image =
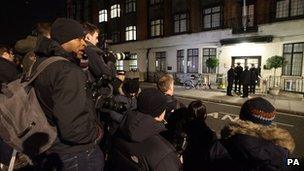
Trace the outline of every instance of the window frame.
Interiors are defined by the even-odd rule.
[[[125,3],[125,13],[131,13],[136,12],[136,0],[126,0]]]
[[[110,17],[111,19],[118,18],[121,16],[121,11],[120,4],[115,4],[110,7],[111,11]]]
[[[283,44],[283,57],[285,61],[287,61],[286,58],[287,55],[290,55],[290,70],[288,75],[286,72],[286,67],[287,63],[284,64],[282,68],[282,75],[285,76],[302,76],[303,74],[303,64],[304,46],[304,42],[295,42],[293,43],[289,43]],[[295,72],[294,69],[294,59],[295,54],[301,54],[301,66],[299,68],[299,74],[292,74]],[[295,53],[294,48],[296,44],[302,44],[302,52],[296,52]],[[291,52],[286,52],[285,50],[285,46],[287,46],[290,45],[292,46]]]
[[[274,20],[278,21],[285,20],[300,18],[304,18],[304,5],[302,5],[302,14],[294,15],[291,14],[293,9],[295,8],[292,8],[292,0],[280,0],[276,0],[275,11],[274,16]],[[285,1],[287,2],[287,5],[284,7],[286,11],[285,12],[287,15],[288,16],[278,17],[278,3],[284,2]],[[300,5],[296,6],[299,7],[299,6]],[[301,3],[296,3],[299,4]],[[302,0],[298,0],[300,1]],[[297,9],[299,9],[298,7]]]
[[[162,18],[158,19],[152,20],[150,22],[150,36],[151,38],[160,37],[164,35],[164,20]],[[157,35],[156,35],[158,27],[159,27],[159,33],[161,34]],[[155,23],[158,21],[159,20],[159,23]]]
[[[176,34],[187,33],[189,30],[189,16],[187,12],[183,12],[181,13],[177,13],[173,15],[173,33]],[[182,21],[185,21],[185,30],[183,31],[181,31]],[[176,29],[176,24],[178,24],[178,31],[174,30]],[[181,15],[185,15],[185,18],[181,18]],[[178,16],[178,18],[175,17]]]
[[[199,48],[194,48],[190,49],[187,49],[187,73],[198,73],[199,57]],[[194,61],[196,65],[195,66],[197,67],[193,68],[193,61]],[[190,61],[190,57],[191,59],[191,67],[190,69],[189,63]],[[188,52],[192,51],[192,53],[191,54]],[[196,54],[194,54],[194,51],[196,51]]]
[[[155,52],[155,57],[156,61],[155,65],[157,73],[158,72],[166,72],[167,61],[166,60],[166,52],[164,51],[160,51],[162,52]],[[161,64],[164,63],[164,66]],[[156,63],[158,63],[158,67],[157,65]]]
[[[184,49],[179,49],[181,50],[177,50],[177,73],[184,73],[185,64],[184,53],[185,52]]]
[[[121,42],[121,36],[119,31],[113,31],[111,35],[112,44],[116,44]],[[117,37],[117,41],[115,41],[115,37]]]
[[[164,3],[164,0],[149,0],[148,2],[150,7],[151,6],[162,4]]]
[[[124,70],[124,60],[117,60],[116,63],[116,70]]]
[[[127,26],[125,29],[125,41],[132,41],[136,40],[137,36],[136,38],[136,26],[132,26],[134,25],[130,26]],[[129,37],[130,36],[132,37]]]
[[[139,67],[138,69],[138,55],[135,53],[131,54],[130,53],[130,58],[128,62],[129,66],[129,71],[138,71]],[[132,62],[134,62],[135,60],[136,65],[132,64]]]
[[[99,23],[106,22],[108,21],[107,10],[105,9],[103,9],[99,11]]]
[[[222,15],[223,9],[221,5],[219,4],[220,5],[215,5],[207,7],[204,7],[202,10],[202,21],[203,19],[202,24],[203,30],[211,30],[218,29],[222,27]],[[212,26],[213,24],[213,19],[212,21],[213,17],[212,16],[216,15],[214,14],[219,14],[219,25],[217,26]],[[206,27],[205,24],[205,18],[207,15],[210,16],[210,27]],[[213,12],[213,9],[219,7],[219,11]],[[204,12],[207,10],[210,9],[211,12],[207,14]]]
[[[214,57],[215,58],[216,58],[217,48],[203,48],[202,51],[202,73],[216,73],[216,68],[211,69],[207,67],[206,61],[210,58]],[[205,54],[205,50],[208,50],[208,54]],[[211,51],[214,50],[214,54],[211,54]]]

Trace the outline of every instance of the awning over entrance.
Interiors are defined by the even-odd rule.
[[[259,36],[243,37],[236,38],[222,39],[220,41],[221,45],[226,45],[242,43],[259,42],[268,42],[266,43],[272,42],[273,38],[273,36],[271,35],[268,35],[264,36]]]

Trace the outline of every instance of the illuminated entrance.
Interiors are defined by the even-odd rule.
[[[237,66],[237,62],[238,64],[239,62],[244,69],[246,65],[247,66],[250,68],[251,68],[251,65],[254,64],[256,68],[261,68],[261,56],[232,56],[232,64],[233,66]]]

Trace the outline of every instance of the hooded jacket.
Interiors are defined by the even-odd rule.
[[[277,127],[272,125],[270,126],[265,126],[258,124],[253,123],[249,121],[238,120],[237,122],[233,123],[226,127],[222,131],[222,138],[221,145],[216,146],[220,148],[224,146],[225,150],[213,150],[216,151],[227,151],[216,157],[225,164],[217,164],[222,168],[231,168],[235,170],[279,170],[283,169],[285,165],[285,160],[293,151],[295,147],[294,141],[292,137],[288,131]],[[214,152],[212,155],[215,156]]]
[[[56,61],[48,66],[36,79],[33,86],[34,86],[36,94],[42,108],[48,119],[57,129],[58,133],[58,137],[56,142],[49,150],[50,154],[52,152],[60,154],[75,153],[90,149],[95,143],[95,141],[100,135],[99,123],[96,115],[91,93],[86,87],[87,77],[80,67],[73,62],[69,61]],[[33,67],[34,69],[43,61],[48,57],[55,56],[60,56],[72,59],[67,52],[65,52],[59,44],[47,38],[43,38],[44,40],[40,44],[36,50],[40,55]]]
[[[132,111],[127,113],[125,119],[113,141],[113,166],[112,170],[123,170],[130,171],[137,170],[164,171],[179,171],[180,164],[176,153],[170,143],[158,134],[165,129],[163,124],[155,120],[151,116],[138,112]]]

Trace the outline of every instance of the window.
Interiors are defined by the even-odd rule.
[[[156,71],[159,71],[166,72],[166,52],[156,52]]]
[[[138,70],[137,55],[138,54],[130,54],[129,66],[129,70],[132,71],[137,71]]]
[[[178,14],[174,16],[174,31],[175,33],[179,33],[188,31],[188,23],[187,14],[183,13],[185,14]]]
[[[302,74],[303,53],[304,49],[304,43],[294,43],[292,44],[284,44],[283,51],[283,56],[285,60],[286,63],[284,64],[283,71],[283,75],[294,76],[301,76]]]
[[[111,6],[111,18],[113,18],[120,17],[120,5],[118,4],[114,4],[116,5]]]
[[[90,20],[89,15],[89,9],[90,11],[89,4],[90,6],[89,1],[90,0],[86,0],[84,1],[84,5],[83,10],[84,8],[83,13],[84,21],[89,21]]]
[[[116,63],[116,69],[119,70],[123,70],[124,69],[123,66],[123,62],[125,61],[121,60],[118,60]]]
[[[217,7],[208,8],[203,10],[204,29],[208,29],[220,27],[221,21],[221,10],[220,6],[215,6]]]
[[[247,5],[246,8],[246,13],[245,17],[244,15],[244,11],[242,9],[242,17],[243,15],[244,17],[243,18],[243,22],[245,22],[247,27],[253,27],[254,25],[254,4],[250,4],[252,5]]]
[[[216,72],[216,68],[211,69],[207,67],[206,60],[207,62],[207,59],[211,58],[215,58],[216,56],[216,48],[204,48],[203,51],[203,66],[202,64],[203,73],[214,73]]]
[[[180,73],[184,73],[184,50],[177,50],[177,72]]]
[[[119,43],[120,41],[120,32],[116,31],[114,31],[111,36],[112,42],[113,43]]]
[[[135,12],[136,10],[136,2],[135,1],[137,0],[126,0],[126,13]]]
[[[159,20],[155,20],[151,21],[151,28],[150,26],[151,32],[151,37],[162,36],[163,34],[163,19],[157,19]]]
[[[150,0],[150,5],[152,5],[159,4],[163,2],[163,0]]]
[[[187,52],[187,72],[190,73],[198,73],[198,50],[197,48],[195,49],[188,49]]]
[[[105,10],[100,10],[99,13],[99,23],[103,22],[107,22],[107,10],[103,9]]]
[[[276,7],[276,17],[277,19],[282,18],[286,18],[291,17],[304,15],[304,0],[277,0]]]
[[[135,40],[136,40],[136,26],[129,26],[127,27],[126,28],[126,32],[125,30],[126,37],[126,41]]]

